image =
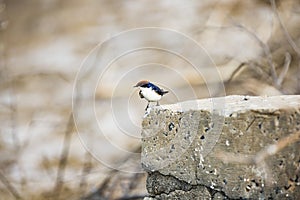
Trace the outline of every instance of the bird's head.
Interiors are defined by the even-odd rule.
[[[139,81],[134,87],[142,87],[148,84],[150,82],[146,80],[141,80],[143,81]]]

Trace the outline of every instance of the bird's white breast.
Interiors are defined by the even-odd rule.
[[[147,99],[149,101],[159,101],[161,99],[161,95],[157,94],[154,90],[151,89],[153,88],[145,88],[141,87],[140,90],[141,88],[141,92],[145,99]]]

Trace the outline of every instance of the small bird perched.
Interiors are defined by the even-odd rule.
[[[141,80],[143,81],[139,81],[134,87],[139,87],[140,89],[139,94],[140,98],[145,98],[148,102],[147,106],[145,110],[147,110],[149,106],[150,102],[157,102],[157,107],[159,104],[159,100],[161,99],[164,94],[168,93],[168,91],[165,91],[161,89],[157,86],[150,82],[146,80]]]

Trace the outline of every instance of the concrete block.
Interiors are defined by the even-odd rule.
[[[276,153],[265,158],[258,163],[247,163],[243,161],[257,154],[265,148],[300,130],[300,96],[291,96],[256,97],[244,96],[231,96],[191,101],[170,105],[166,105],[152,108],[150,112],[144,119],[142,123],[142,166],[149,173],[147,184],[148,193],[158,199],[177,194],[183,198],[187,195],[201,194],[204,186],[213,199],[218,196],[229,198],[269,198],[278,199],[283,198],[300,199],[300,145],[299,141],[292,142],[287,146]],[[241,156],[240,162],[225,162],[217,156],[221,152],[230,153]],[[198,188],[201,193],[196,193]]]

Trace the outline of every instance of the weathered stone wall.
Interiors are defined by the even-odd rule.
[[[247,198],[256,199],[260,198],[267,199],[300,199],[300,149],[299,136],[284,144],[283,138],[296,133],[300,130],[300,96],[251,97],[239,96],[229,96],[224,98],[216,98],[185,102],[172,105],[167,105],[153,108],[143,121],[142,142],[142,165],[148,173],[147,189],[152,198],[161,199],[227,198],[232,199]],[[280,150],[278,146],[271,144],[280,144]]]

